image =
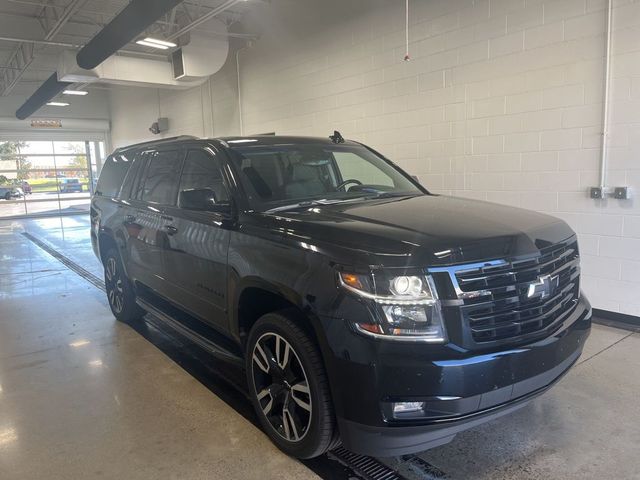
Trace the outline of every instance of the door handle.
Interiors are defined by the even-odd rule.
[[[130,224],[136,221],[134,220],[136,219],[134,215],[126,215],[124,221],[125,224]]]
[[[176,234],[178,231],[178,230],[175,226],[171,225],[167,225],[163,227],[163,228],[166,233],[171,236]]]

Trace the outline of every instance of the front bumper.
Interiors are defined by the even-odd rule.
[[[322,318],[329,348],[325,355],[341,437],[345,447],[357,453],[375,456],[390,456],[418,452],[449,442],[457,433],[518,409],[553,385],[578,360],[590,330],[591,307],[583,295],[573,312],[553,335],[530,344],[515,348],[489,352],[467,351],[453,345],[415,345],[369,339],[352,332],[344,321]],[[424,416],[418,419],[394,420],[391,414],[391,402],[415,402],[425,402]]]

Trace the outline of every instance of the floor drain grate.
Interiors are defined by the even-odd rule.
[[[404,461],[404,468],[408,469],[417,476],[422,479],[429,480],[444,479],[446,478],[446,474],[436,467],[419,457],[414,455],[405,455],[400,458]]]
[[[353,453],[342,447],[338,447],[328,453],[329,457],[334,459],[351,469],[365,480],[407,480],[402,476],[400,474],[374,458]]]
[[[104,291],[105,287],[104,281],[92,273],[82,267],[41,240],[27,232],[22,232],[22,235],[33,243],[65,265],[68,268],[76,273],[95,286]]]

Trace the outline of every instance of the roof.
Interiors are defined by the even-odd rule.
[[[253,146],[302,145],[316,145],[320,144],[333,145],[333,141],[327,137],[293,136],[260,135],[250,136],[242,136],[211,138],[199,138],[194,136],[185,135],[160,139],[129,145],[116,149],[113,153],[120,153],[134,149],[145,148],[151,148],[158,146],[174,143],[199,141],[204,142],[217,141],[222,142],[228,147]],[[345,140],[344,144],[351,145],[356,145],[354,141]]]
[[[294,136],[260,135],[256,135],[254,136],[246,136],[224,137],[213,139],[211,140],[219,140],[231,145],[228,146],[246,146],[275,145],[288,145],[313,144],[313,145],[324,144],[331,145],[335,143],[328,137]],[[343,144],[357,144],[354,142],[346,139]]]

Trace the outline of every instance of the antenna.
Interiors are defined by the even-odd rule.
[[[339,131],[335,130],[333,135],[329,136],[329,137],[333,142],[335,144],[340,144],[345,142],[345,140],[342,136]]]

